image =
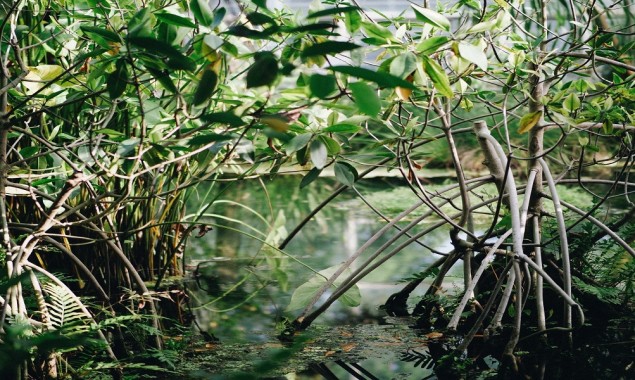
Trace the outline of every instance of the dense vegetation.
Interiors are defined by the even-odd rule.
[[[421,255],[439,254],[435,265],[408,273],[413,281],[387,301],[386,310],[393,315],[417,315],[421,326],[457,330],[465,337],[444,360],[452,365],[479,334],[500,338],[504,363],[511,372],[518,370],[517,347],[521,338],[558,339],[565,347],[586,317],[601,318],[598,309],[620,311],[632,306],[635,264],[632,186],[635,67],[632,63],[633,6],[627,1],[514,1],[438,3],[437,8],[413,4],[403,16],[387,19],[358,6],[356,1],[324,0],[306,14],[268,8],[265,0],[228,2],[169,0],[3,0],[0,4],[0,226],[2,231],[1,366],[7,378],[78,378],[108,374],[116,378],[136,368],[159,369],[158,362],[166,360],[163,333],[189,323],[184,290],[171,280],[182,275],[188,237],[208,231],[202,215],[234,181],[256,176],[274,181],[282,170],[302,173],[301,188],[331,173],[342,185],[306,218],[310,219],[341,192],[353,189],[372,170],[395,170],[418,199],[392,218],[385,217],[387,223],[342,266],[323,269],[295,291],[289,310],[302,310],[282,333],[287,337],[307,327],[337,299],[351,306],[361,302],[354,284],[409,245],[436,228],[444,229],[454,248],[450,253],[424,248]],[[284,269],[275,258],[304,226],[304,222],[283,236],[272,209],[269,232],[261,239],[274,281],[284,281]],[[418,176],[432,165],[453,169],[454,185],[432,191]],[[450,300],[440,289],[445,275],[460,260],[464,268],[464,293]],[[561,201],[559,186],[573,187],[592,196],[592,204]],[[413,311],[407,307],[408,295],[428,276],[435,280]],[[351,263],[380,236],[393,233],[388,242],[351,271]],[[186,210],[186,202],[195,195],[203,198],[199,209]],[[475,231],[474,216],[487,220],[486,231]],[[478,190],[493,183],[498,190],[488,198]],[[212,184],[207,195],[199,196],[197,184]],[[480,170],[486,175],[470,178],[464,168]],[[626,210],[607,212],[618,199]],[[318,304],[327,290],[333,290],[324,303]],[[407,243],[391,244],[407,235]]]

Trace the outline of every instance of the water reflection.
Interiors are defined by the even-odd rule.
[[[377,231],[382,227],[384,222],[351,193],[343,194],[316,216],[287,247],[284,254],[265,244],[277,245],[304,216],[333,190],[337,183],[327,179],[320,179],[304,189],[299,189],[299,177],[288,176],[271,181],[246,181],[233,184],[206,212],[207,216],[202,221],[212,224],[214,228],[199,238],[193,239],[187,253],[189,269],[197,275],[197,281],[191,283],[194,304],[193,309],[201,327],[210,330],[222,340],[237,341],[263,340],[275,329],[277,321],[286,316],[293,317],[295,311],[286,311],[293,290],[314,275],[310,268],[318,271],[343,262]],[[389,295],[404,287],[399,281],[420,271],[438,257],[419,245],[412,244],[362,281],[359,285],[362,293],[362,305],[353,309],[337,304],[315,322],[323,324],[349,323],[373,319],[380,315],[378,307],[384,303]],[[442,251],[450,250],[447,231],[439,229],[426,236],[422,242]],[[393,235],[393,231],[373,244],[358,260],[364,260]],[[397,185],[375,180],[372,185],[374,197],[384,189],[389,191]],[[415,199],[389,200],[407,206]],[[427,286],[421,286],[418,294],[422,294]]]

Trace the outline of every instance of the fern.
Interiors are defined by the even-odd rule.
[[[55,329],[63,329],[68,333],[80,333],[88,330],[88,319],[81,307],[68,290],[58,285],[51,283],[44,283],[43,288],[48,297],[46,304],[49,314],[50,321]]]

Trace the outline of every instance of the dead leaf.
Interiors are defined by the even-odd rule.
[[[426,336],[429,339],[439,339],[443,337],[444,335],[443,333],[439,332],[433,332],[426,334]]]
[[[342,351],[346,352],[350,352],[352,350],[356,347],[356,345],[352,343],[348,344],[346,344],[341,347]]]
[[[537,111],[525,115],[520,119],[518,133],[523,134],[529,131],[536,126],[542,117],[544,111]]]

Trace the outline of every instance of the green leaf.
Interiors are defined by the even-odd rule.
[[[320,11],[314,12],[306,16],[307,19],[324,17],[325,16],[340,14],[345,13],[355,12],[359,10],[360,8],[359,7],[351,6],[343,6],[345,7],[333,8],[325,9]]]
[[[246,15],[247,20],[253,25],[258,26],[258,25],[271,24],[276,24],[274,19],[262,13],[258,12],[253,12]]]
[[[115,99],[121,96],[124,92],[127,86],[129,77],[128,75],[127,66],[123,60],[117,61],[115,70],[107,76],[106,81],[107,88],[109,95],[111,99]]]
[[[429,76],[435,87],[441,94],[449,98],[453,98],[453,92],[450,86],[449,77],[448,79],[447,75],[440,65],[433,60],[426,56],[422,56],[422,60],[425,73]]]
[[[563,101],[563,108],[569,112],[571,112],[575,111],[579,108],[581,103],[579,99],[574,93],[570,93]]]
[[[156,69],[146,66],[146,68],[151,75],[162,84],[164,88],[173,93],[177,93],[178,90],[170,78],[169,73],[165,70],[160,70]]]
[[[79,27],[83,32],[90,36],[98,36],[105,40],[109,42],[113,42],[120,43],[121,39],[119,35],[112,31],[97,27],[91,26],[83,25]]]
[[[461,57],[474,64],[484,71],[487,71],[488,66],[488,62],[487,57],[483,50],[479,47],[465,42],[461,42],[458,46],[459,53]]]
[[[330,70],[370,81],[378,84],[379,86],[387,88],[401,87],[415,89],[415,86],[411,83],[403,79],[390,74],[389,73],[373,71],[368,69],[352,66],[332,66]]]
[[[362,22],[362,27],[369,37],[373,37],[381,39],[385,44],[388,40],[393,39],[393,32],[389,29],[381,25],[369,22]]]
[[[308,144],[311,139],[313,135],[310,133],[305,133],[296,136],[287,143],[285,147],[285,151],[288,156],[299,150],[303,148]]]
[[[322,170],[317,168],[318,167],[314,167],[303,177],[300,183],[299,187],[302,188],[306,187],[308,185],[314,181],[318,178]]]
[[[288,311],[296,310],[306,307],[317,292],[319,290],[326,284],[327,279],[331,277],[339,268],[339,265],[337,265],[323,270],[309,279],[308,281],[297,288],[292,295],[290,303],[286,309]],[[341,302],[350,307],[358,306],[361,302],[361,294],[358,287],[355,285],[348,290],[340,299]],[[344,278],[348,277],[351,273],[350,269],[345,269],[334,282],[333,289],[341,285]]]
[[[362,46],[352,43],[348,42],[336,41],[327,41],[320,43],[314,44],[304,49],[301,54],[302,57],[308,57],[320,55],[333,55],[347,51],[359,48]]]
[[[493,30],[496,26],[497,25],[497,21],[498,20],[495,19],[491,20],[479,23],[471,27],[467,32],[469,34],[474,34]]]
[[[246,124],[243,120],[232,112],[230,110],[226,112],[220,112],[208,114],[201,116],[201,121],[208,123],[215,123],[224,124],[228,125],[232,127],[239,127]]]
[[[426,39],[416,45],[415,50],[420,53],[426,55],[430,55],[438,50],[438,49],[449,41],[449,38],[444,36],[435,36]]]
[[[525,115],[520,119],[518,133],[523,134],[528,132],[535,126],[536,126],[542,117],[544,111],[537,111]]]
[[[197,21],[201,24],[205,26],[210,26],[214,20],[214,15],[211,10],[209,6],[209,2],[206,0],[191,0],[189,4],[190,5],[190,9],[194,16]]]
[[[347,124],[341,123],[343,124],[337,124],[329,126],[323,129],[324,132],[341,133],[355,133],[361,130],[361,127],[357,126],[358,125]]]
[[[328,136],[322,135],[318,137],[324,144],[326,146],[328,154],[334,156],[340,153],[341,149],[341,147],[339,143],[334,139]]]
[[[301,25],[293,27],[284,27],[280,30],[289,33],[301,33],[308,32],[309,34],[320,35],[337,35],[330,32],[324,31],[327,29],[333,29],[338,28],[336,24],[325,22],[318,23],[314,23],[305,25]]]
[[[214,9],[213,16],[213,20],[211,26],[210,24],[210,29],[213,29],[220,25],[226,14],[226,8],[222,7],[221,7]]]
[[[153,34],[153,28],[155,21],[150,12],[148,8],[142,8],[132,17],[128,23],[128,38],[133,37],[151,37]]]
[[[309,86],[311,94],[321,99],[325,99],[326,98],[337,90],[337,85],[336,78],[332,75],[315,74],[310,77],[309,82]]]
[[[167,65],[174,69],[192,71],[196,69],[196,65],[194,61],[184,55],[177,49],[168,43],[149,37],[129,37],[128,40],[132,45],[147,51],[151,53],[164,56],[168,58]]]
[[[346,162],[339,161],[334,164],[334,173],[338,181],[345,185],[350,187],[354,186],[355,181],[358,179],[358,172],[353,166]]]
[[[311,142],[310,147],[310,154],[311,160],[315,167],[319,169],[323,169],[326,164],[328,156],[328,152],[326,147],[324,143],[318,139],[316,139]]]
[[[374,117],[381,111],[381,103],[376,90],[364,82],[357,82],[349,84],[353,98],[360,111],[365,114]]]
[[[390,74],[400,78],[406,78],[416,70],[417,66],[417,60],[415,55],[411,52],[406,52],[396,57],[391,61],[390,66]]]
[[[27,147],[21,148],[19,152],[22,157],[26,159],[27,158],[31,157],[39,152],[39,147],[37,146],[29,146]]]
[[[360,29],[362,22],[362,18],[359,12],[357,11],[353,11],[345,14],[345,18],[344,22],[345,22],[346,29],[351,35],[358,31]]]
[[[451,24],[449,20],[444,16],[437,12],[430,9],[411,4],[416,16],[417,20],[418,20],[449,32]]]
[[[197,26],[190,19],[170,13],[166,12],[159,12],[155,14],[156,18],[160,21],[171,25],[190,28],[194,28]]]
[[[210,98],[216,88],[218,81],[218,76],[213,70],[209,69],[205,69],[199,82],[196,90],[194,94],[192,104],[195,105],[199,105],[203,103]]]
[[[274,82],[278,75],[279,68],[277,58],[270,52],[264,52],[262,53],[257,53],[255,57],[255,61],[247,73],[246,82],[247,80],[247,88],[250,88],[270,85]]]

